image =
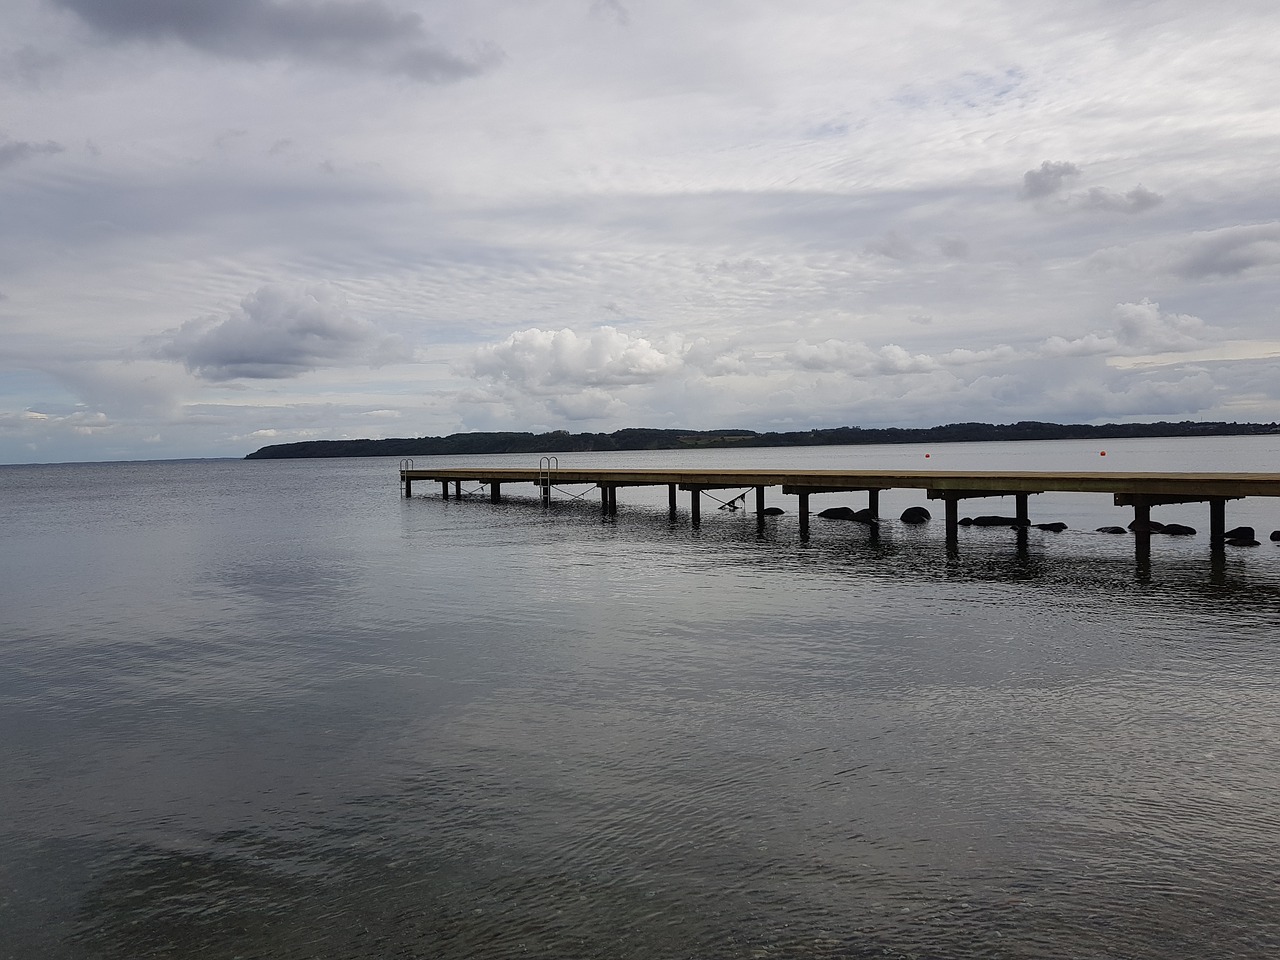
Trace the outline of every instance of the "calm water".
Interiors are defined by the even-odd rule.
[[[790,511],[758,532],[753,515],[704,508],[700,530],[667,519],[665,490],[621,490],[618,518],[603,521],[595,492],[576,486],[544,512],[528,485],[503,504],[399,495],[394,459],[0,467],[0,957],[107,958],[678,958],[1271,958],[1280,953],[1280,548],[1266,539],[1280,524],[1280,501],[1230,504],[1227,524],[1255,524],[1263,546],[1210,557],[1206,507],[1165,508],[1153,516],[1200,527],[1198,538],[1153,540],[1150,562],[1136,560],[1131,539],[1091,532],[1131,518],[1100,495],[1032,497],[1033,519],[1069,522],[1063,535],[962,529],[957,553],[947,553],[940,521],[918,530],[887,520],[877,541],[862,526],[814,521],[811,541],[797,542],[793,498],[768,497]],[[1280,441],[1255,439],[891,447],[564,456],[574,463],[971,469],[1280,470]],[[881,514],[893,517],[922,493],[884,493]],[[1012,513],[1011,501],[966,503],[969,513]],[[815,498],[814,507],[865,503],[853,494]]]

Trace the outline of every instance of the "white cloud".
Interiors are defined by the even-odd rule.
[[[567,328],[555,331],[533,328],[513,333],[499,343],[479,348],[472,356],[469,368],[474,375],[512,385],[521,390],[543,395],[574,392],[581,389],[649,383],[676,372],[682,365],[682,349],[679,344],[655,345],[644,338],[631,336],[610,326],[601,326],[582,336]]]

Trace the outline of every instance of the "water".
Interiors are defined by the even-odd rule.
[[[888,521],[877,541],[860,525],[814,521],[810,542],[797,541],[794,498],[768,497],[790,511],[758,532],[753,514],[704,508],[701,528],[667,520],[665,488],[621,490],[618,518],[602,520],[596,493],[541,509],[532,486],[508,488],[508,503],[399,496],[394,460],[151,463],[0,468],[0,958],[726,957],[1271,958],[1280,950],[1280,569],[1280,501],[1229,504],[1227,524],[1252,523],[1265,543],[1213,559],[1204,537],[1153,540],[1150,561],[1136,559],[1132,540],[1092,532],[1131,517],[1097,494],[1032,497],[1033,519],[1065,519],[1062,535],[969,529],[949,554],[938,520],[921,531]],[[561,457],[570,463],[943,469],[1280,470],[1280,445],[1270,438],[1198,440],[666,452]],[[1208,528],[1205,506],[1156,508],[1154,517]],[[883,516],[924,501],[920,492],[883,493]],[[999,499],[965,504],[970,513],[1011,512]],[[814,507],[863,503],[851,493],[814,498]]]

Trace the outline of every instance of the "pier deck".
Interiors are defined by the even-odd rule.
[[[1280,497],[1280,473],[1230,473],[925,471],[753,470],[562,468],[545,459],[539,468],[461,467],[418,469],[406,460],[399,471],[405,495],[410,497],[414,481],[438,482],[446,499],[452,483],[456,495],[462,482],[480,482],[489,486],[491,499],[500,500],[502,484],[533,483],[540,488],[543,503],[548,503],[554,484],[591,484],[600,488],[603,513],[616,513],[616,489],[629,486],[668,486],[671,511],[675,515],[677,489],[689,492],[691,521],[699,523],[701,490],[755,488],[757,514],[763,516],[765,488],[781,487],[783,494],[799,497],[800,535],[807,539],[810,495],[835,492],[866,492],[871,513],[877,511],[879,491],[891,489],[920,489],[932,500],[944,501],[948,538],[956,537],[959,502],[974,497],[1015,496],[1019,521],[1027,521],[1027,497],[1052,492],[1112,494],[1115,505],[1133,508],[1135,522],[1149,521],[1152,505],[1205,502],[1209,505],[1211,543],[1220,544],[1225,530],[1225,502],[1250,497]]]

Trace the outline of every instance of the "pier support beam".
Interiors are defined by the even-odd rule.
[[[765,505],[765,490],[764,486],[755,486],[755,495],[756,515],[758,520],[763,521]]]
[[[461,480],[454,481],[454,492],[455,498],[460,499],[462,495],[461,486],[461,482]]]
[[[404,484],[404,497],[408,498],[411,497],[412,481],[406,475],[403,482]]]
[[[691,507],[691,522],[692,526],[696,527],[700,525],[700,489],[697,487],[690,487]]]
[[[490,481],[490,502],[496,504],[501,502],[501,484],[497,481]]]
[[[799,492],[799,531],[801,540],[806,542],[809,538],[809,527],[810,505],[809,500],[810,494],[807,492]]]
[[[1020,526],[1025,527],[1030,525],[1028,505],[1028,494],[1023,493],[1015,495],[1016,512],[1015,515]]]
[[[958,497],[946,497],[944,501],[945,519],[945,536],[948,541],[956,541],[958,538]]]
[[[879,498],[880,490],[875,488],[867,490],[868,496],[868,509],[873,517],[879,518]]]
[[[1210,545],[1212,551],[1223,551],[1225,547],[1225,533],[1226,529],[1225,516],[1225,498],[1211,498],[1209,502],[1210,514]]]
[[[677,513],[677,484],[669,482],[668,486],[669,514],[670,520],[675,521]]]
[[[448,481],[441,481],[442,499],[447,500],[449,499],[449,486]]]

